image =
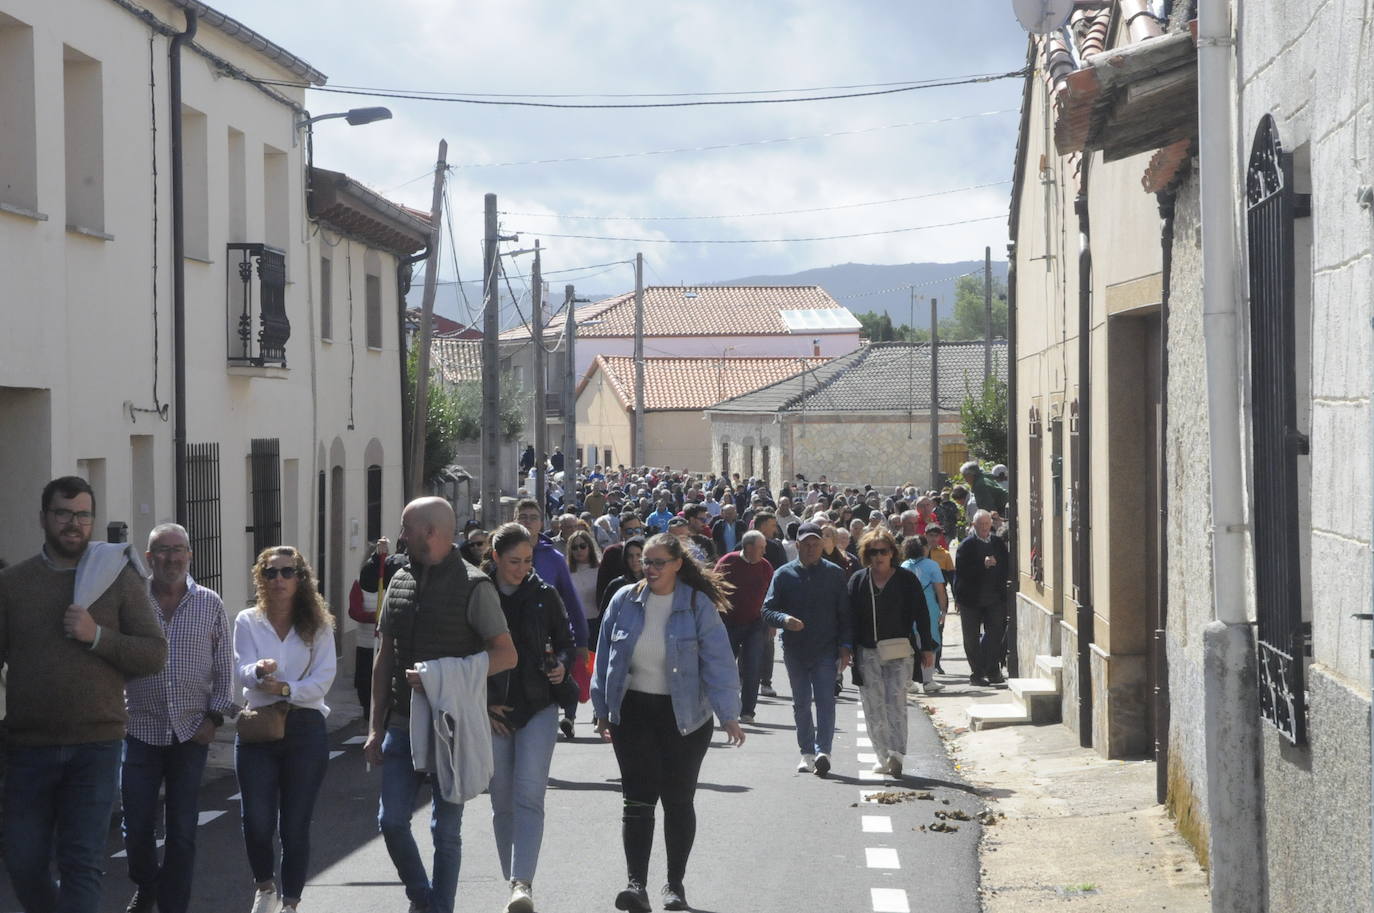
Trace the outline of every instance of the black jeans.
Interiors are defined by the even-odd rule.
[[[964,647],[970,668],[970,675],[986,677],[998,674],[1003,654],[1007,616],[1005,602],[998,601],[987,605],[974,606],[961,604],[959,608]],[[980,636],[982,630],[986,631],[985,637]]]
[[[626,693],[621,705],[620,722],[611,726],[613,747],[621,773],[623,802],[622,834],[628,877],[645,885],[652,851],[656,804],[662,802],[668,882],[681,885],[695,837],[696,825],[694,795],[702,762],[711,739],[713,724],[711,720],[684,736],[678,730],[670,696],[648,694],[631,690]]]

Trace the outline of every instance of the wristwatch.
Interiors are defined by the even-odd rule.
[[[222,727],[224,723],[224,718],[223,714],[217,711],[210,710],[205,713],[205,717],[217,728]]]
[[[282,683],[282,689],[281,696],[287,698],[291,697],[291,688],[289,683]]]

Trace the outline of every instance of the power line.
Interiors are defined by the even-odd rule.
[[[830,131],[823,133],[677,148],[583,156],[576,156],[534,160],[524,160],[490,163],[457,163],[450,165],[450,169],[466,169],[508,167],[598,161],[697,152],[716,151],[754,146],[783,144],[818,139],[861,135],[895,129],[940,125],[963,120],[1020,113],[1015,108],[949,116],[932,120],[896,123],[849,130]]]
[[[622,260],[557,270],[542,271],[542,275],[547,276],[578,272],[595,269],[610,268],[634,262],[630,260]],[[483,280],[463,280],[459,278],[456,283],[467,284],[480,284]],[[456,284],[454,280],[441,280],[436,281],[440,285],[447,285]],[[527,279],[531,277],[518,273],[514,278]]]
[[[447,182],[444,183],[443,190],[443,206],[445,222],[447,228],[449,249],[457,286],[468,321],[468,327],[475,326],[477,322],[462,282],[456,252],[455,235],[452,222],[452,209]]]
[[[910,283],[877,290],[873,290],[845,295],[837,296],[837,300],[848,300],[886,294],[898,291],[904,291],[938,285],[969,276],[981,275],[982,270],[966,272],[938,279],[930,280],[920,283]]]
[[[984,217],[927,225],[877,231],[825,236],[766,239],[689,239],[639,238],[530,232],[517,232],[523,234],[538,234],[545,237],[624,242],[631,243],[676,244],[740,244],[795,243],[818,241],[840,240],[898,234],[1006,219],[1005,213]]]
[[[812,95],[789,98],[722,99],[688,101],[576,104],[572,103],[455,96],[392,91],[383,89],[348,89],[332,87],[309,87],[313,92],[422,101],[435,101],[461,104],[569,109],[631,109],[778,104],[839,100],[890,95],[925,89],[984,83],[1007,79],[1023,79],[1029,71],[1024,67],[1014,71],[924,82],[892,88],[828,95]],[[264,85],[302,88],[302,83],[267,79],[231,73],[231,77]]]
[[[604,216],[502,211],[502,215],[528,217],[609,222],[618,221],[646,222],[657,221],[692,221],[732,219],[802,214],[842,210],[900,203],[1010,184],[1010,180],[999,181],[903,197],[823,207],[716,215],[670,216]]]

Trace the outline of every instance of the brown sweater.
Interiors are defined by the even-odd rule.
[[[0,572],[0,663],[8,663],[6,723],[11,744],[22,746],[68,745],[121,739],[125,733],[124,682],[129,678],[160,672],[166,657],[166,643],[149,598],[146,581],[127,566],[114,583],[88,610],[102,630],[95,648],[64,636],[62,619],[74,596],[75,571],[52,569],[40,555]]]

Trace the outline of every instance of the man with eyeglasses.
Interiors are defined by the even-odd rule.
[[[99,908],[106,836],[115,798],[127,715],[124,700],[125,679],[156,674],[163,668],[168,646],[149,600],[147,585],[140,571],[126,563],[104,592],[84,606],[75,604],[77,568],[88,548],[95,511],[95,494],[86,479],[70,475],[50,481],[42,492],[40,520],[45,539],[39,554],[0,573],[0,663],[9,665],[6,701],[8,737],[4,832],[5,863],[20,905],[24,910],[93,913]],[[60,883],[52,877],[54,849]]]
[[[152,571],[150,600],[168,644],[168,662],[158,674],[130,681],[125,689],[129,719],[121,781],[124,837],[130,878],[137,888],[127,907],[128,913],[142,913],[156,909],[161,913],[186,913],[189,905],[199,811],[199,790],[211,743],[227,715],[233,712],[232,637],[220,595],[196,583],[188,574],[192,554],[187,531],[176,523],[166,523],[153,528],[145,556]],[[165,788],[165,851],[159,866],[155,834],[159,790]]]

